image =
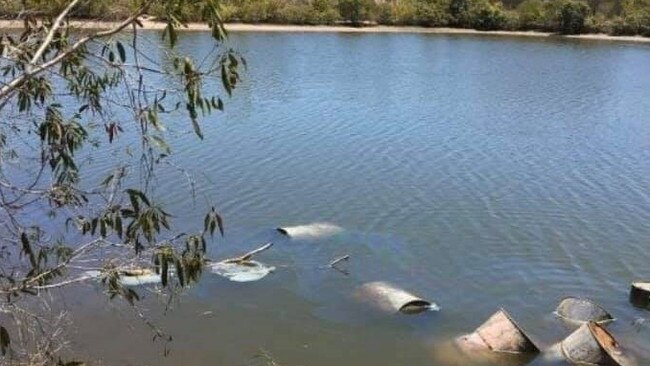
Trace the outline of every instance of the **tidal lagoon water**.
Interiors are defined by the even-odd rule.
[[[160,341],[152,342],[152,332],[121,302],[109,302],[91,285],[66,300],[76,322],[73,348],[108,365],[260,365],[268,361],[254,356],[266,351],[278,364],[290,366],[373,365],[464,365],[443,344],[479,325],[500,307],[505,307],[542,347],[560,340],[572,331],[551,314],[563,296],[588,296],[601,304],[618,319],[608,327],[643,365],[650,365],[650,326],[635,326],[635,320],[650,316],[627,303],[630,282],[650,278],[650,47],[642,45],[577,41],[430,35],[368,34],[233,33],[231,43],[247,57],[249,67],[242,86],[226,104],[226,112],[205,119],[205,141],[183,133],[174,142],[177,162],[197,177],[197,200],[188,199],[189,187],[184,176],[175,171],[158,178],[158,195],[175,215],[175,226],[199,228],[204,211],[214,204],[226,219],[226,236],[210,245],[210,257],[223,258],[247,251],[270,241],[276,245],[255,259],[276,267],[276,271],[258,282],[236,283],[206,272],[201,283],[169,306],[145,289],[143,305],[149,317],[175,338],[166,357]],[[356,300],[354,290],[368,281],[389,281],[439,304],[441,311],[416,315],[385,315]],[[274,230],[276,226],[305,224],[322,221],[343,228],[323,235],[289,239]],[[199,53],[210,48],[208,33],[183,33],[180,47]],[[342,255],[350,255],[346,274],[321,267]],[[538,356],[529,365],[554,364]],[[489,359],[488,365],[507,364]]]

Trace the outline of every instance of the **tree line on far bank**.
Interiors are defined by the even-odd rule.
[[[650,0],[436,0],[221,0],[221,17],[226,22],[319,25],[348,24],[361,26],[370,24],[470,28],[481,30],[534,30],[569,34],[592,33],[605,33],[615,35],[637,35],[650,36]],[[119,19],[130,13],[133,2],[128,0],[95,0],[87,2],[76,11],[76,17],[107,19]],[[0,0],[0,11],[4,17],[16,15],[22,1],[39,1],[35,0]],[[195,21],[206,20],[201,6],[185,5],[184,12]],[[154,9],[151,15],[160,16],[165,13],[165,9]]]

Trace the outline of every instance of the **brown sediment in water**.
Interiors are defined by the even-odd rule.
[[[225,25],[228,31],[235,32],[278,32],[301,33],[354,33],[358,34],[389,33],[431,34],[452,35],[473,35],[546,38],[628,42],[650,44],[650,37],[634,36],[615,36],[603,34],[559,35],[555,33],[532,31],[482,31],[473,29],[451,28],[442,27],[436,28],[431,28],[411,26],[386,26],[382,25],[363,27],[316,25],[314,26],[306,25],[251,24],[244,23],[230,23]],[[85,29],[110,29],[119,23],[95,20],[74,20],[70,22],[72,28]],[[141,21],[144,30],[163,30],[168,24],[147,19]],[[0,20],[0,29],[6,30],[23,28],[24,24],[21,20]],[[184,31],[206,31],[210,29],[206,23],[191,23],[178,29]]]

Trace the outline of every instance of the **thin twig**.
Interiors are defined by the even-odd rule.
[[[329,263],[329,267],[333,267],[337,265],[339,263],[343,261],[349,261],[350,259],[350,255],[345,255],[343,256],[342,256],[333,260],[333,261]]]
[[[349,261],[351,257],[349,257],[351,256],[346,254],[346,255],[336,258],[327,265],[319,268],[326,269],[333,269],[347,276],[349,273],[347,270],[339,268],[337,265],[344,261]]]
[[[222,262],[227,263],[235,263],[239,264],[244,263],[250,261],[253,256],[258,254],[266,250],[270,249],[273,245],[274,244],[270,242],[266,244],[241,256],[235,258],[227,259]]]
[[[77,4],[80,0],[72,0],[68,5],[59,15],[54,22],[46,37],[43,42],[39,48],[35,53],[30,61],[30,65],[35,65],[38,60],[43,54],[47,48],[51,43],[56,32],[63,22],[64,19],[67,15]]]

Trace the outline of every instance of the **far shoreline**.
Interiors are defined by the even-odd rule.
[[[650,37],[636,36],[614,36],[606,34],[596,34],[562,35],[555,33],[535,31],[506,31],[502,30],[490,31],[482,31],[473,29],[438,27],[431,28],[412,26],[392,26],[380,25],[356,27],[341,25],[291,25],[269,24],[228,23],[224,26],[230,32],[252,32],[301,33],[341,33],[374,34],[388,33],[397,34],[424,34],[457,35],[496,36],[542,38],[571,39],[596,41],[641,43],[650,44]],[[71,20],[72,27],[80,29],[110,29],[118,23],[113,22],[89,20]],[[149,20],[141,20],[144,30],[162,30],[166,27],[166,23]],[[23,28],[23,22],[18,20],[0,20],[0,29],[19,29]],[[182,31],[209,31],[209,25],[202,23],[190,23],[185,27],[178,29]]]

